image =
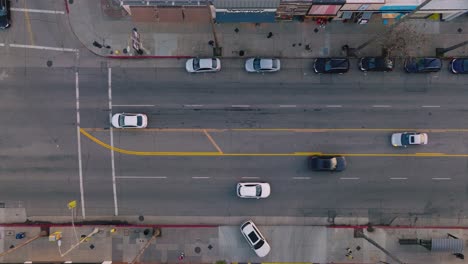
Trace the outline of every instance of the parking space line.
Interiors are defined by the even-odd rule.
[[[77,52],[78,50],[79,49],[63,48],[54,47],[42,46],[29,45],[17,44],[9,44],[10,47],[19,48],[27,48],[31,49],[48,50],[54,51],[71,52]]]
[[[339,179],[344,180],[358,180],[361,178],[357,177],[342,177]]]
[[[84,220],[86,217],[85,209],[84,192],[83,174],[82,165],[82,160],[81,139],[81,135],[80,130],[81,132],[80,123],[80,118],[79,85],[79,75],[77,69],[75,72],[75,90],[76,104],[77,136],[78,153],[79,177],[80,197],[82,216]]]
[[[298,180],[308,180],[312,178],[310,177],[293,177],[293,179]]]
[[[437,178],[432,178],[432,180],[440,180],[438,181],[443,180],[451,180],[451,178],[439,178],[435,177]]]
[[[153,107],[156,105],[113,105],[113,107]]]
[[[192,177],[192,179],[208,179],[211,177],[205,176],[196,176]]]
[[[117,176],[114,178],[121,179],[167,179],[167,176]]]
[[[219,146],[218,146],[214,140],[206,130],[203,130],[204,133],[212,144],[218,151],[219,153],[223,153]]]
[[[401,177],[393,177],[395,178],[390,178],[390,180],[406,180],[409,178]]]
[[[19,8],[10,8],[11,11],[24,12],[38,13],[55,14],[65,14],[65,12],[64,11],[48,10],[37,9]]]
[[[372,105],[372,107],[377,108],[388,108],[392,106],[388,105]]]
[[[111,125],[109,131],[110,132],[110,136],[111,150],[110,148],[111,156],[112,180],[113,193],[114,205],[114,215],[118,217],[118,206],[117,202],[116,185],[115,165],[114,150],[113,133],[113,129]],[[108,98],[109,116],[109,120],[112,120],[112,88],[111,90],[112,84],[111,78],[112,74],[112,68],[108,67]]]

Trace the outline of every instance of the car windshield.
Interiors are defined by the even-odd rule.
[[[412,134],[403,134],[401,137],[401,141],[402,145],[406,145],[410,144],[410,138]]]
[[[274,69],[278,68],[278,60],[274,59],[272,62],[272,66]]]
[[[261,240],[256,244],[254,245],[254,249],[256,249],[256,250],[262,247],[263,246],[265,242],[262,240]]]
[[[346,65],[347,61],[344,59],[335,59],[333,60],[328,60],[325,65],[325,70],[341,69],[346,69]]]
[[[193,59],[193,69],[195,70],[199,70],[200,68],[200,60],[198,59]]]
[[[260,59],[254,59],[253,64],[253,68],[256,70],[260,70],[261,68],[260,63]]]
[[[213,58],[212,61],[212,66],[213,68],[217,68],[217,60]]]
[[[262,192],[262,189],[260,185],[257,185],[256,188],[256,196],[261,196]]]
[[[464,70],[468,70],[468,59],[466,60],[464,60],[462,65],[462,69]]]
[[[369,58],[368,63],[368,68],[371,69],[375,68],[376,66],[376,59],[374,58]]]
[[[249,233],[248,236],[249,238],[252,242],[253,243],[255,244],[259,239],[259,236],[258,238],[257,234],[253,231]]]
[[[140,116],[137,116],[137,124],[138,126],[142,126],[143,120],[144,119]]]
[[[125,127],[125,116],[121,115],[120,114],[118,121],[119,126],[123,127],[124,125]]]

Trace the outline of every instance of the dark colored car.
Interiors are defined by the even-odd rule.
[[[7,0],[0,0],[0,29],[5,29],[9,27],[10,25],[9,3],[9,1]]]
[[[359,69],[362,71],[378,71],[383,72],[392,71],[393,69],[393,62],[391,59],[384,57],[364,57],[359,60]]]
[[[346,167],[346,161],[344,157],[340,156],[313,156],[309,157],[309,167],[311,170],[318,171],[343,171]]]
[[[315,61],[313,66],[315,73],[344,73],[348,71],[349,69],[349,60],[346,58],[317,58]]]
[[[405,60],[404,67],[405,71],[409,73],[418,73],[437,72],[442,68],[442,61],[438,58],[428,58],[424,57],[422,58],[409,58]]]
[[[467,74],[468,72],[468,58],[456,58],[452,60],[451,61],[449,67],[449,68],[452,73],[459,74]]]

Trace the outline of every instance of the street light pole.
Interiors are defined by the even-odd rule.
[[[368,40],[356,48],[350,48],[346,45],[343,46],[343,49],[345,49],[347,53],[347,56],[356,56],[356,53],[370,44],[376,40],[392,31],[395,28],[403,22],[409,17],[413,14],[421,9],[432,1],[433,0],[425,0],[423,3],[409,13],[404,16],[394,23],[385,30],[378,34],[374,37]]]
[[[451,46],[447,48],[436,48],[436,56],[439,57],[443,57],[446,52],[453,50],[468,44],[468,40],[463,42],[462,42],[458,44]]]

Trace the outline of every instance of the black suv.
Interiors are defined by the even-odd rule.
[[[317,58],[314,63],[313,67],[315,73],[344,73],[348,71],[349,69],[349,60],[346,58]]]
[[[9,27],[10,25],[9,3],[9,0],[0,0],[0,29],[5,29]]]
[[[359,69],[362,71],[380,71],[385,72],[394,70],[393,69],[393,62],[391,59],[384,57],[364,57],[359,60]]]

